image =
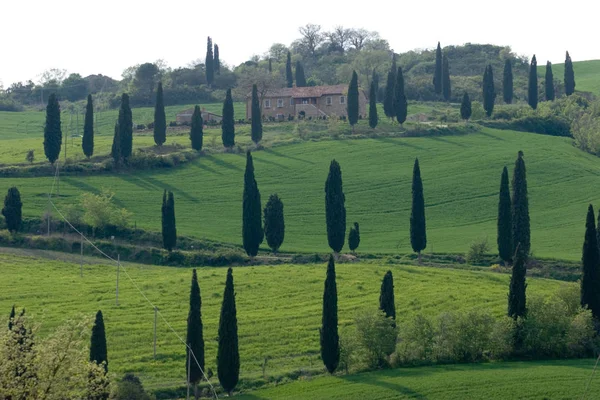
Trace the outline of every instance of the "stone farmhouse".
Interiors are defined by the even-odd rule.
[[[268,90],[262,97],[262,102],[261,106],[263,118],[274,118],[277,120],[286,120],[290,115],[296,118],[301,118],[338,117],[347,116],[347,97],[348,85],[333,85],[331,86],[297,87],[276,89]],[[367,115],[367,97],[363,91],[359,89],[359,113],[364,119]],[[246,97],[246,118],[251,120],[251,94]]]

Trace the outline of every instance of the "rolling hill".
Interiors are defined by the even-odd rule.
[[[578,91],[590,92],[597,96],[600,96],[600,60],[592,60],[588,61],[573,62],[573,67],[575,75],[576,89]],[[552,64],[553,79],[562,81],[564,76],[564,64]],[[545,65],[538,67],[538,75],[543,79],[545,72]]]

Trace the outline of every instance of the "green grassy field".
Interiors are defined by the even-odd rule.
[[[185,381],[185,348],[163,322],[159,322],[157,360],[152,355],[153,310],[122,271],[120,278],[119,307],[115,306],[116,266],[84,265],[84,278],[79,278],[79,265],[0,253],[0,266],[2,281],[0,292],[0,310],[4,310],[6,318],[13,303],[26,309],[42,327],[41,335],[45,334],[67,318],[83,313],[90,315],[102,308],[107,332],[109,369],[117,373],[132,372],[140,376],[148,387],[156,390],[180,387]],[[268,380],[298,374],[300,370],[320,372],[324,369],[319,359],[319,332],[325,264],[311,265],[283,265],[234,268],[241,363],[241,377],[243,381],[262,379],[261,364],[265,356],[270,356],[267,371]],[[390,267],[372,264],[337,264],[338,301],[340,326],[349,325],[358,311],[378,307],[379,289],[383,275],[389,267],[394,273],[398,318],[401,324],[419,313],[433,317],[444,311],[469,309],[474,306],[500,316],[505,313],[509,276],[495,273],[394,265]],[[159,308],[178,334],[185,338],[191,269],[129,265],[125,267],[138,286]],[[206,366],[216,372],[217,325],[226,272],[225,268],[206,268],[197,270],[202,295],[204,331],[206,345]],[[528,280],[528,296],[552,293],[567,283],[533,278]]]
[[[573,62],[573,67],[575,75],[576,86],[576,90],[590,92],[600,97],[600,60],[591,60],[589,61]],[[553,79],[562,81],[564,78],[564,64],[552,64]],[[545,71],[545,62],[544,65],[538,67],[538,75],[543,78]]]
[[[562,360],[560,361],[526,362],[513,362],[475,365],[458,365],[399,369],[346,376],[322,377],[310,380],[296,382],[269,389],[259,390],[239,397],[240,400],[297,399],[342,399],[346,400],[379,399],[493,399],[584,399],[583,395],[594,366],[595,360]],[[597,374],[587,390],[585,398],[591,399],[600,397],[600,378]]]

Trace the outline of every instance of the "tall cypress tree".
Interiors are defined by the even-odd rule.
[[[406,121],[407,115],[407,100],[405,94],[403,72],[401,67],[398,67],[396,75],[396,82],[394,92],[394,115],[398,123],[402,125]]]
[[[216,75],[220,75],[220,70],[221,66],[220,59],[219,50],[219,46],[216,44],[214,44],[214,72]]]
[[[176,245],[177,238],[175,214],[174,197],[171,191],[167,192],[165,189],[163,196],[162,217],[162,227],[163,247],[170,252]]]
[[[442,94],[443,86],[442,80],[443,70],[443,59],[441,47],[439,41],[438,43],[436,53],[435,67],[433,81],[434,91],[437,95]]]
[[[349,248],[353,253],[357,249],[360,243],[360,233],[359,226],[358,222],[354,222],[353,227],[351,227],[349,232],[348,239],[348,244]]]
[[[524,317],[526,314],[526,256],[522,251],[517,251],[515,255],[515,261],[512,270],[509,289],[508,302],[508,316],[516,319],[519,317]]]
[[[304,69],[302,63],[299,61],[297,61],[296,66],[295,74],[296,86],[299,87],[306,87],[307,85]]]
[[[503,75],[503,99],[506,104],[511,104],[513,99],[513,79],[512,64],[511,60],[507,58],[505,61]]]
[[[288,50],[286,64],[286,77],[287,87],[289,88],[293,87],[293,74],[292,69],[291,54]]]
[[[238,336],[237,317],[232,267],[228,268],[220,317],[218,332],[218,342],[217,365],[218,378],[222,387],[231,396],[233,390],[237,384],[239,379],[240,359],[238,345]]]
[[[499,195],[499,199],[497,223],[497,242],[499,255],[506,265],[512,260],[513,252],[512,214],[512,204],[510,195],[508,171],[506,167],[504,167],[501,177],[501,181]]]
[[[251,123],[251,137],[256,146],[261,141],[263,132],[262,123],[262,116],[261,112],[260,103],[257,90],[257,86],[255,83],[252,88],[252,93],[251,114],[252,118]]]
[[[161,146],[165,143],[166,139],[166,119],[164,105],[163,93],[162,82],[159,81],[156,94],[156,101],[154,115],[154,141],[157,146]]]
[[[264,209],[264,232],[267,242],[273,253],[277,253],[284,240],[285,233],[284,212],[283,203],[277,194],[272,194],[269,198]]]
[[[268,69],[269,73],[272,73],[272,60],[273,59],[269,58],[268,63]]]
[[[191,146],[194,150],[201,151],[203,146],[203,121],[199,105],[196,105],[193,112],[191,124],[190,134]]]
[[[49,97],[46,109],[46,120],[44,130],[44,151],[47,159],[53,164],[58,158],[60,154],[62,142],[62,134],[61,123],[60,106],[56,96],[53,92]]]
[[[393,277],[392,273],[389,269],[384,277],[382,281],[380,292],[379,303],[379,309],[383,311],[388,318],[396,319],[394,288]]]
[[[554,82],[551,62],[547,60],[545,75],[545,90],[546,100],[549,101],[554,101],[555,97]]]
[[[371,84],[369,99],[369,125],[373,130],[377,126],[378,122],[377,102],[377,90],[376,85],[374,79]]]
[[[192,279],[190,293],[190,303],[187,321],[186,354],[186,376],[190,376],[190,383],[193,383],[195,387],[195,393],[198,394],[198,383],[202,380],[205,363],[203,328],[201,308],[201,295],[197,277],[196,269],[193,269]],[[195,358],[194,360],[189,354],[190,348]],[[187,361],[189,357],[189,372]]]
[[[493,112],[495,99],[496,95],[494,83],[493,73],[492,66],[488,65],[484,73],[483,82],[483,106],[487,116],[490,117]]]
[[[444,53],[442,64],[442,89],[444,100],[449,101],[451,97],[451,84],[449,68],[449,62],[447,57]]]
[[[234,113],[233,102],[231,93],[231,89],[227,89],[226,96],[223,107],[222,118],[222,141],[225,148],[232,148],[235,144],[235,136]]]
[[[472,114],[472,104],[467,92],[465,92],[462,99],[460,111],[461,117],[463,120],[468,121],[470,118]]]
[[[600,319],[600,258],[594,214],[593,206],[589,204],[586,222],[586,226],[585,237],[583,246],[582,261],[581,298],[581,303],[582,307],[589,307],[595,319]]]
[[[410,235],[412,250],[418,253],[418,257],[419,265],[421,262],[421,251],[425,249],[427,244],[426,233],[425,207],[423,191],[423,186],[421,178],[419,163],[417,158],[415,161],[413,170],[412,191],[412,207],[410,219]]]
[[[396,82],[396,76],[397,72],[396,59],[395,54],[393,54],[392,59],[392,64],[391,69],[388,73],[385,90],[384,97],[384,113],[387,117],[392,119],[395,117],[394,106],[394,97]]]
[[[14,325],[15,313],[15,306],[13,305],[9,316],[8,329],[10,331]]]
[[[325,205],[328,243],[330,247],[335,253],[339,253],[342,249],[345,241],[346,221],[345,196],[343,192],[341,167],[336,160],[332,160],[330,165],[329,172],[325,185]]]
[[[513,245],[518,252],[523,253],[526,262],[530,249],[530,220],[528,206],[528,195],[525,163],[523,157],[523,152],[519,151],[515,164],[512,181],[512,227]]]
[[[91,340],[90,349],[90,362],[94,362],[99,365],[104,363],[104,367],[105,371],[109,371],[108,370],[107,347],[105,329],[102,312],[99,310],[96,315],[94,324],[92,328]]]
[[[121,101],[121,105],[118,116],[118,122],[120,142],[120,154],[122,159],[126,161],[131,156],[132,152],[133,129],[132,112],[130,107],[128,94],[123,93]]]
[[[335,267],[333,255],[330,255],[324,288],[322,318],[322,325],[320,331],[320,335],[321,357],[328,372],[332,374],[338,368],[340,353],[338,327],[337,292]]]
[[[246,167],[244,177],[243,206],[243,225],[242,230],[243,242],[243,246],[248,256],[253,257],[257,255],[259,247],[263,240],[264,234],[262,226],[261,205],[260,195],[256,180],[255,181],[253,162],[251,152],[247,151]]]
[[[4,206],[1,212],[4,217],[7,228],[11,233],[15,233],[19,231],[21,227],[22,221],[22,204],[19,190],[14,186],[9,188],[6,196],[4,202]]]
[[[356,72],[357,71],[353,71],[351,81],[349,85],[347,97],[347,108],[348,120],[352,128],[353,134],[354,132],[356,123],[358,122],[359,112],[359,101],[358,78]]]
[[[574,93],[576,84],[575,82],[574,71],[572,61],[568,51],[567,50],[566,55],[565,63],[564,78],[565,94],[568,96]]]
[[[113,141],[111,149],[111,155],[116,166],[120,165],[121,157],[121,146],[120,131],[119,127],[118,122],[115,123]]]
[[[538,86],[537,69],[537,65],[536,56],[534,55],[531,61],[529,72],[528,91],[528,103],[534,110],[537,108],[538,100]]]
[[[213,84],[214,80],[214,70],[215,66],[214,65],[213,46],[211,37],[207,37],[207,47],[205,65],[206,80],[209,87]]]
[[[91,94],[88,94],[87,101],[85,118],[82,142],[82,149],[85,156],[89,159],[93,155],[94,145],[93,115],[93,103]]]

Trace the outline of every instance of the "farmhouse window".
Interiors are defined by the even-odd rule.
[[[345,96],[340,96],[340,104],[345,104],[346,100]]]
[[[277,107],[279,108],[284,107],[284,100],[282,99],[278,99],[277,102]]]
[[[289,101],[291,107],[292,106],[294,105],[294,99],[292,98],[290,98],[290,103]]]
[[[270,99],[266,99],[264,102],[264,107],[266,108],[270,108],[271,106],[271,101]]]
[[[332,105],[332,98],[333,97],[330,96],[326,97],[326,105]]]

